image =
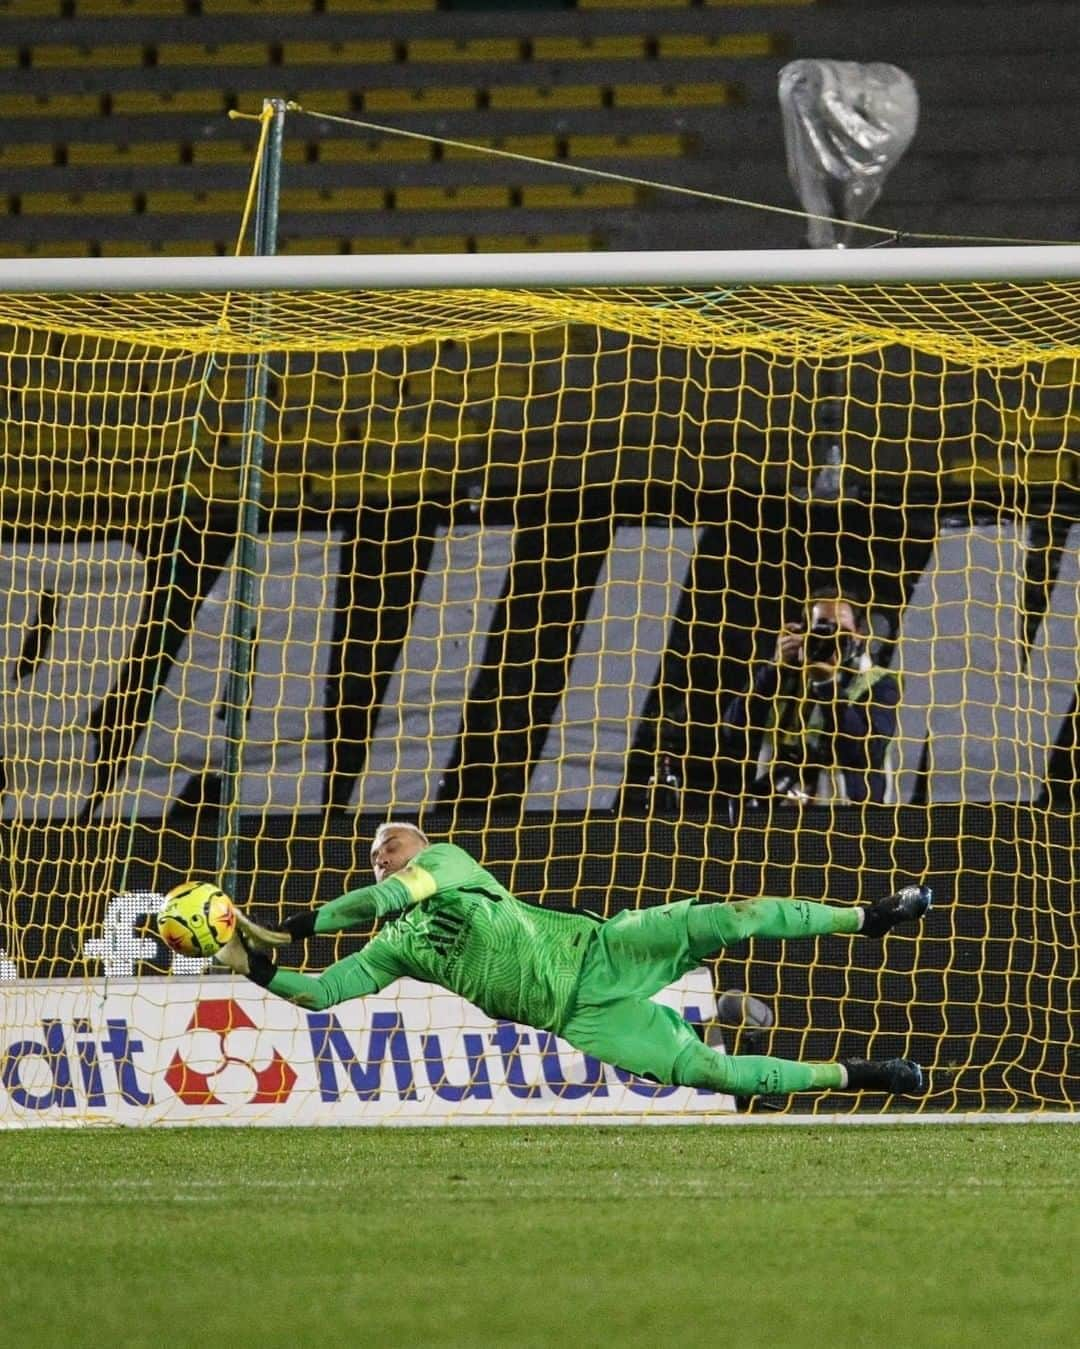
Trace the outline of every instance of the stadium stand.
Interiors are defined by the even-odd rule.
[[[229,110],[256,112],[266,96],[286,96],[312,111],[370,120],[648,179],[791,206],[776,89],[778,71],[791,58],[888,59],[910,71],[921,93],[922,117],[914,145],[892,177],[877,217],[905,230],[1071,238],[1079,214],[1071,195],[1080,113],[1072,96],[1079,39],[1067,5],[1039,0],[1022,8],[1002,3],[712,3],[579,0],[576,7],[440,7],[432,0],[184,0],[0,0],[8,34],[0,35],[1,111],[6,120],[0,255],[94,252],[159,252],[195,246],[232,249],[230,209],[199,216],[198,205],[241,200],[255,139],[252,123],[228,119]],[[569,179],[538,164],[519,164],[293,114],[286,128],[282,248],[384,251],[395,238],[407,250],[421,237],[479,249],[482,237],[548,240],[586,248],[792,246],[802,242],[798,222],[671,195]]]

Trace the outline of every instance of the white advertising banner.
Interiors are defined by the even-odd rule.
[[[459,997],[411,980],[401,980],[381,993],[322,1012],[304,1012],[245,981],[221,976],[88,982],[46,981],[0,984],[0,1127],[68,1123],[266,1125],[703,1122],[735,1111],[732,1097],[651,1083],[587,1057],[548,1032],[490,1019]],[[712,982],[706,970],[696,970],[657,996],[693,1021],[708,1020],[716,1010]]]

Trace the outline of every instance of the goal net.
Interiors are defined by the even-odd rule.
[[[168,888],[189,877],[221,877],[256,917],[268,923],[369,881],[368,852],[378,822],[405,819],[469,849],[522,900],[604,916],[681,897],[869,900],[917,879],[935,887],[936,908],[916,935],[738,946],[663,994],[723,1050],[808,1058],[913,1056],[930,1069],[931,1092],[919,1102],[849,1095],[756,1101],[751,1110],[830,1113],[1066,1110],[1077,1103],[1075,874],[1080,620],[1078,281],[769,282],[641,283],[572,284],[459,284],[450,258],[441,283],[395,285],[357,259],[355,282],[300,289],[283,269],[273,289],[172,288],[147,264],[141,290],[120,289],[93,263],[63,290],[1,287],[0,867],[6,895],[0,939],[0,1121],[358,1122],[720,1118],[734,1101],[648,1083],[581,1057],[548,1033],[489,1021],[458,999],[406,981],[365,1002],[307,1014],[161,946],[152,919]],[[306,947],[308,971],[358,948],[351,936]]]

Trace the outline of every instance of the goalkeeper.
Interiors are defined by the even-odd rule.
[[[377,882],[287,919],[282,932],[266,929],[240,913],[237,933],[216,957],[219,962],[302,1008],[315,1011],[380,990],[402,975],[440,985],[464,997],[490,1016],[553,1031],[579,1050],[632,1073],[664,1083],[743,1096],[825,1090],[868,1090],[915,1094],[925,1089],[920,1065],[904,1059],[809,1063],[762,1056],[727,1056],[707,1046],[679,1014],[650,997],[721,949],[750,937],[803,938],[834,932],[880,937],[897,923],[919,920],[931,904],[931,890],[915,885],[869,904],[849,907],[773,899],[717,904],[690,898],[601,920],[578,913],[549,910],[518,901],[465,851],[447,842],[433,845],[416,825],[391,822],[378,828],[370,857]],[[369,926],[373,919],[389,920],[365,946],[313,978],[275,965],[269,951],[294,941]]]

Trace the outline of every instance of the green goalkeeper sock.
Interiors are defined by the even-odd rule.
[[[838,933],[857,933],[862,925],[862,911],[856,907],[836,906],[802,900],[782,900],[766,898],[752,901],[721,903],[695,903],[690,907],[687,922],[687,932],[691,954],[697,959],[705,958],[723,948],[752,937],[791,939]]]
[[[720,1054],[702,1043],[686,1047],[674,1065],[674,1080],[679,1085],[741,1096],[843,1089],[847,1080],[846,1070],[841,1063],[808,1063],[762,1056],[732,1056]]]

